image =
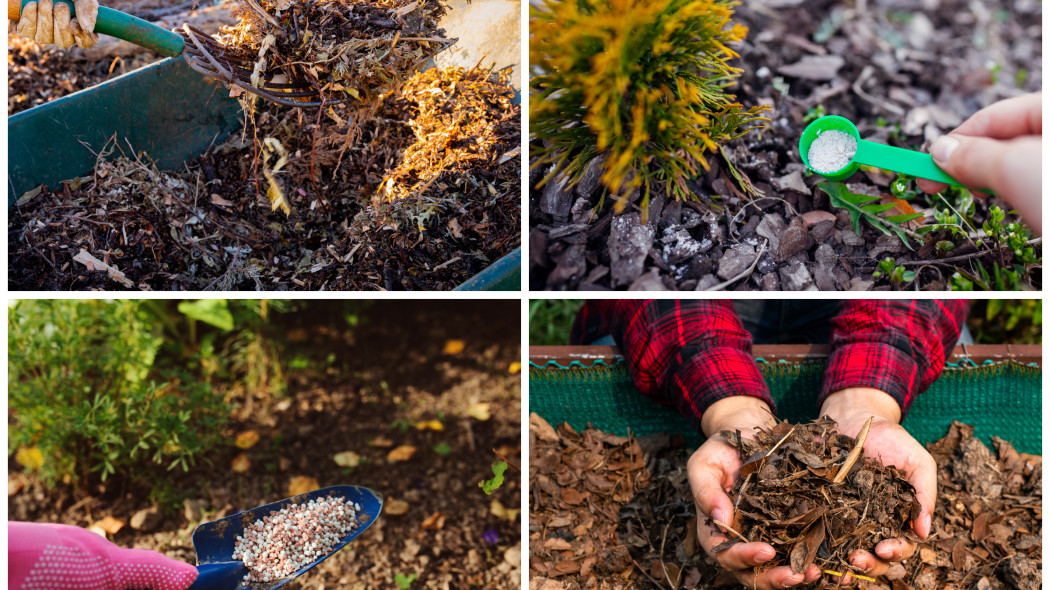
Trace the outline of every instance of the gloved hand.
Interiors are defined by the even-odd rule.
[[[71,19],[68,5],[61,3],[56,4],[51,0],[36,0],[27,4],[23,7],[17,27],[17,33],[21,36],[43,45],[54,44],[66,49],[74,43],[83,48],[91,47],[97,44],[97,34],[93,32],[96,22],[99,7],[98,0],[73,0],[77,17]]]
[[[195,581],[198,573],[196,567],[171,559],[155,551],[119,548],[94,532],[70,525],[8,522],[9,588],[13,590],[25,590],[33,588],[46,588],[50,590],[125,590],[148,588],[155,590],[185,590]]]

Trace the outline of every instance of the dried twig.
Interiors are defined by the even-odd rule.
[[[835,484],[842,482],[848,474],[850,470],[863,451],[863,446],[868,434],[872,422],[874,417],[872,415],[861,429],[856,439],[854,447],[849,454],[833,480]]]
[[[746,537],[729,525],[720,521],[716,519],[711,519],[715,524],[722,527],[736,536],[745,542],[750,542]]]

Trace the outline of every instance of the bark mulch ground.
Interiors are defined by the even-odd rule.
[[[287,334],[313,362],[327,363],[326,370],[290,372],[287,395],[274,396],[231,386],[230,394],[238,407],[226,432],[230,444],[212,452],[187,473],[165,472],[173,491],[186,500],[141,531],[129,526],[135,513],[151,508],[144,490],[125,489],[113,482],[83,492],[65,484],[49,488],[34,477],[16,470],[17,462],[10,458],[8,511],[10,520],[62,523],[87,527],[109,516],[126,523],[110,540],[121,547],[152,549],[188,563],[196,563],[190,535],[198,524],[285,498],[293,477],[314,478],[318,487],[349,484],[368,487],[384,494],[384,512],[374,524],[346,547],[286,587],[291,588],[399,588],[397,580],[411,579],[411,589],[521,588],[520,473],[509,468],[502,486],[487,497],[477,483],[490,477],[496,450],[520,467],[520,372],[508,368],[520,360],[519,306],[496,302],[448,303],[421,305],[385,301],[372,304],[364,324],[350,331],[332,329],[332,314],[338,314],[342,303],[315,307],[314,316],[298,318],[287,326]],[[241,450],[233,445],[235,436],[255,429],[260,441],[245,452],[252,466],[245,473],[234,472],[230,463]],[[333,457],[348,450],[362,459],[355,467],[341,467]],[[408,460],[393,459],[389,452],[404,444],[416,449]],[[479,420],[468,412],[472,404],[488,404],[489,419]],[[445,349],[448,339],[461,339],[466,346],[456,355]],[[417,422],[441,421],[442,431],[416,428]]]
[[[828,195],[814,187],[823,178],[806,172],[797,153],[798,139],[807,123],[823,113],[843,116],[857,124],[862,138],[925,151],[934,139],[950,131],[978,109],[1007,97],[1041,89],[1041,5],[1036,2],[991,2],[978,5],[960,0],[945,0],[926,10],[917,4],[778,1],[736,6],[735,20],[751,29],[733,65],[745,69],[739,84],[731,89],[743,105],[770,104],[768,129],[727,144],[728,159],[764,196],[759,198],[744,194],[721,156],[711,155],[712,171],[692,183],[697,201],[682,203],[655,197],[647,223],[642,223],[637,199],[618,217],[609,206],[592,216],[601,194],[598,168],[589,171],[574,191],[555,181],[530,192],[530,285],[536,290],[710,290],[796,290],[949,289],[954,271],[980,276],[976,265],[1010,267],[1012,254],[974,245],[992,203],[1010,210],[995,198],[975,201],[968,239],[938,234],[927,246],[910,249],[895,235],[887,235],[862,220],[859,235],[853,231],[847,211],[832,207]],[[854,194],[890,195],[894,176],[874,171],[855,174],[848,185]],[[911,283],[896,283],[873,275],[879,262],[887,257],[919,276]],[[939,198],[917,197],[907,203],[933,223],[932,208],[948,209]],[[1027,264],[1027,277],[1009,288],[1041,287],[1041,264]],[[528,186],[535,187],[548,170],[532,169]],[[954,240],[955,248],[949,252],[936,251],[935,241]]]
[[[555,428],[534,413],[530,418],[530,586],[531,590],[656,589],[741,587],[729,574],[721,570],[696,543],[696,518],[685,467],[693,449],[685,448],[681,437],[660,434],[639,438],[620,438],[592,429],[576,432],[565,424]],[[996,455],[972,435],[972,427],[955,422],[944,439],[927,446],[938,464],[938,499],[933,521],[933,533],[913,556],[873,583],[860,582],[865,587],[899,590],[931,590],[935,588],[961,588],[1033,590],[1041,586],[1041,457],[1017,453],[1007,441],[993,437]],[[837,581],[825,575],[825,583]]]

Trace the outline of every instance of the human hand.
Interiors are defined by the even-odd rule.
[[[198,571],[194,566],[174,560],[151,550],[126,549],[118,547],[99,535],[79,527],[65,525],[18,522],[8,522],[9,586],[12,590],[24,590],[32,588],[46,588],[50,590],[102,590],[148,588],[155,590],[185,590],[196,580]]]
[[[98,0],[74,0],[76,17],[71,19],[70,10],[67,4],[50,0],[36,0],[26,4],[22,9],[17,26],[17,33],[21,36],[43,45],[54,44],[66,49],[75,43],[83,49],[96,45],[98,36],[94,31],[99,7]]]
[[[1041,91],[1001,101],[980,110],[947,135],[937,139],[932,145],[930,150],[936,164],[952,177],[968,187],[991,190],[1019,212],[1026,222],[1037,234],[1041,235]],[[918,187],[929,194],[946,189],[946,184],[918,178]]]
[[[739,582],[748,588],[761,589],[785,588],[815,581],[820,577],[820,569],[811,564],[804,573],[794,574],[789,566],[781,566],[759,573],[754,568],[772,559],[775,555],[773,547],[766,543],[739,543],[717,553],[712,552],[713,548],[730,539],[721,527],[709,523],[710,518],[736,527],[734,505],[725,490],[731,488],[738,477],[742,464],[737,451],[718,433],[723,430],[739,430],[742,436],[752,438],[755,426],[771,427],[773,415],[766,403],[758,398],[746,396],[736,396],[722,399],[711,405],[703,415],[701,426],[708,437],[704,444],[690,457],[687,470],[697,512],[697,525],[698,541],[702,548],[724,568],[733,573]]]
[[[921,513],[911,524],[915,534],[924,539],[930,534],[932,515],[937,493],[936,463],[926,449],[900,426],[900,408],[895,399],[883,391],[869,388],[847,388],[831,394],[823,402],[820,413],[836,420],[840,433],[855,437],[868,419],[874,417],[864,445],[864,456],[880,459],[887,466],[892,465],[903,472],[916,491],[916,498],[921,506]],[[909,557],[916,551],[916,544],[902,538],[884,540],[875,547],[874,554],[861,550],[850,556],[850,563],[872,577],[884,574],[891,564]],[[843,583],[848,583],[851,576],[847,576]]]

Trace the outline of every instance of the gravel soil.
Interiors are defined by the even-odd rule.
[[[520,503],[520,473],[509,467],[504,485],[487,497],[477,483],[491,477],[492,449],[501,451],[513,465],[520,465],[520,372],[510,373],[509,366],[520,359],[519,302],[417,303],[385,301],[368,307],[365,323],[349,334],[327,328],[340,305],[312,307],[314,315],[289,320],[287,336],[316,358],[336,357],[325,372],[292,372],[287,396],[274,397],[229,391],[238,407],[227,430],[229,445],[216,450],[188,474],[173,472],[172,485],[187,501],[144,531],[126,526],[109,539],[121,547],[154,549],[181,561],[196,563],[190,534],[198,524],[285,498],[293,476],[315,477],[319,487],[342,484],[367,486],[384,494],[385,508],[379,520],[342,550],[285,587],[290,588],[397,588],[396,576],[416,576],[411,589],[486,588],[520,588],[521,518],[493,515],[493,501],[516,511]],[[110,515],[129,524],[136,513],[150,507],[142,490],[119,489],[116,485],[93,489],[86,496],[67,486],[48,488],[30,476],[16,471],[18,463],[9,458],[9,519],[88,526]],[[232,445],[236,435],[251,428],[260,433],[260,441],[246,452],[252,469],[240,475],[231,469],[231,460],[242,451]],[[332,456],[346,450],[360,455],[366,462],[351,469],[338,466]],[[390,460],[387,453],[399,445],[414,445],[418,451],[407,461]],[[491,417],[484,421],[466,415],[469,405],[488,401]],[[466,348],[455,356],[442,352],[448,339],[463,339]],[[443,431],[416,429],[416,422],[441,419]],[[408,503],[405,514],[394,514],[395,500]],[[445,456],[433,448],[448,444]]]

